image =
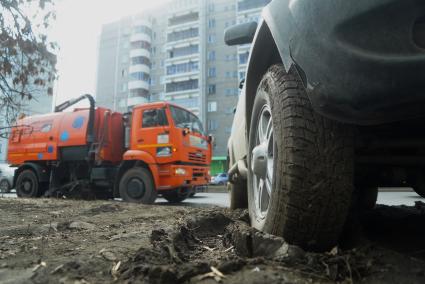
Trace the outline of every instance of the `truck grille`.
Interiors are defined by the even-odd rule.
[[[205,173],[204,169],[194,168],[193,171],[193,178],[202,177],[204,176],[204,171]]]
[[[201,152],[189,152],[188,157],[190,161],[199,162],[205,163],[206,161],[206,155]]]

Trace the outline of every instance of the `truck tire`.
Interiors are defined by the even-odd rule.
[[[237,209],[243,209],[248,208],[248,195],[246,185],[246,183],[240,182],[231,183],[229,182],[227,186],[228,192],[229,190],[230,200],[230,209],[234,210]]]
[[[119,192],[122,199],[127,202],[149,204],[153,204],[155,201],[157,196],[157,192],[155,188],[153,179],[151,173],[145,168],[140,167],[136,167],[128,170],[122,177],[119,184]]]
[[[314,112],[301,81],[295,69],[286,74],[283,65],[273,65],[265,74],[258,88],[254,103],[249,133],[248,166],[248,205],[252,226],[262,231],[281,236],[288,242],[310,250],[321,251],[327,250],[336,245],[343,228],[350,206],[353,184],[353,136],[351,128],[321,116]]]
[[[23,198],[31,198],[40,197],[43,193],[43,186],[39,183],[37,175],[32,170],[28,169],[21,172],[20,172],[17,178],[16,183],[16,193],[18,197]]]
[[[190,193],[188,192],[181,192],[180,189],[178,189],[176,190],[167,192],[163,192],[162,195],[164,199],[171,203],[179,203],[183,201],[189,197]]]

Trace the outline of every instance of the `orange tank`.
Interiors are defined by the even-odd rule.
[[[77,149],[87,147],[88,135],[89,109],[76,109],[72,112],[61,112],[35,116],[24,118],[18,121],[17,126],[13,129],[9,139],[8,160],[12,165],[19,165],[31,161],[56,161],[60,159],[61,155],[68,153],[70,149]],[[93,128],[94,132],[94,141],[91,147],[96,160],[115,164],[120,162],[124,151],[123,144],[123,135],[122,114],[114,112],[104,108],[96,108],[94,114],[95,119]]]

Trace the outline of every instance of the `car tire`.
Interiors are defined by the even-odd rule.
[[[357,201],[360,210],[370,210],[374,208],[376,206],[378,194],[378,187],[364,187],[355,190],[358,191]]]
[[[231,183],[229,182],[227,186],[228,192],[229,190],[230,200],[230,209],[234,210],[237,209],[244,209],[248,208],[248,194],[246,186],[246,183],[240,182]]]
[[[10,193],[11,189],[11,187],[9,183],[6,179],[4,179],[0,181],[0,192],[3,193]]]
[[[314,112],[298,74],[294,69],[287,73],[282,65],[273,65],[265,74],[258,88],[252,113],[249,136],[248,163],[248,205],[252,226],[262,231],[281,236],[288,242],[310,250],[321,251],[327,250],[336,245],[343,228],[350,206],[353,184],[353,138],[352,129],[346,125],[330,120]]]
[[[179,203],[183,201],[189,197],[190,193],[186,192],[182,192],[178,189],[176,190],[167,192],[163,192],[162,194],[163,198],[167,200],[170,203]]]
[[[133,203],[152,204],[155,202],[157,195],[152,175],[148,169],[140,167],[136,167],[128,170],[122,177],[119,184],[119,190],[120,196],[124,201]]]
[[[40,197],[43,193],[43,187],[40,183],[36,174],[32,170],[28,169],[21,172],[20,172],[17,178],[16,183],[16,193],[18,197],[23,198],[31,198]]]

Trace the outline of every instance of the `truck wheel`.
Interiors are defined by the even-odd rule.
[[[3,193],[10,193],[11,187],[9,183],[6,179],[0,181],[0,192]]]
[[[246,186],[247,185],[242,182],[238,182],[232,183],[229,182],[227,186],[228,192],[229,190],[230,200],[230,209],[234,210],[239,208],[243,209],[248,208],[248,194]]]
[[[312,250],[321,251],[329,249],[336,244],[344,226],[350,205],[353,186],[353,154],[352,131],[349,127],[323,117],[314,112],[296,70],[286,73],[282,65],[273,65],[264,76],[257,91],[250,126],[248,160],[248,204],[251,222],[254,227],[265,232],[281,236],[290,243]]]
[[[122,199],[127,202],[139,203],[148,204],[153,204],[155,201],[157,196],[157,192],[154,186],[154,182],[150,172],[146,168],[137,167],[128,170],[122,177],[119,184],[119,192]]]
[[[167,200],[168,202],[173,203],[179,203],[183,201],[188,197],[190,193],[186,192],[187,191],[182,191],[179,189],[176,190],[162,193],[163,198]]]
[[[41,186],[38,180],[38,178],[34,171],[27,169],[29,170],[24,170],[18,175],[16,183],[16,192],[18,197],[25,198],[32,198],[39,197],[42,195],[43,191]]]

